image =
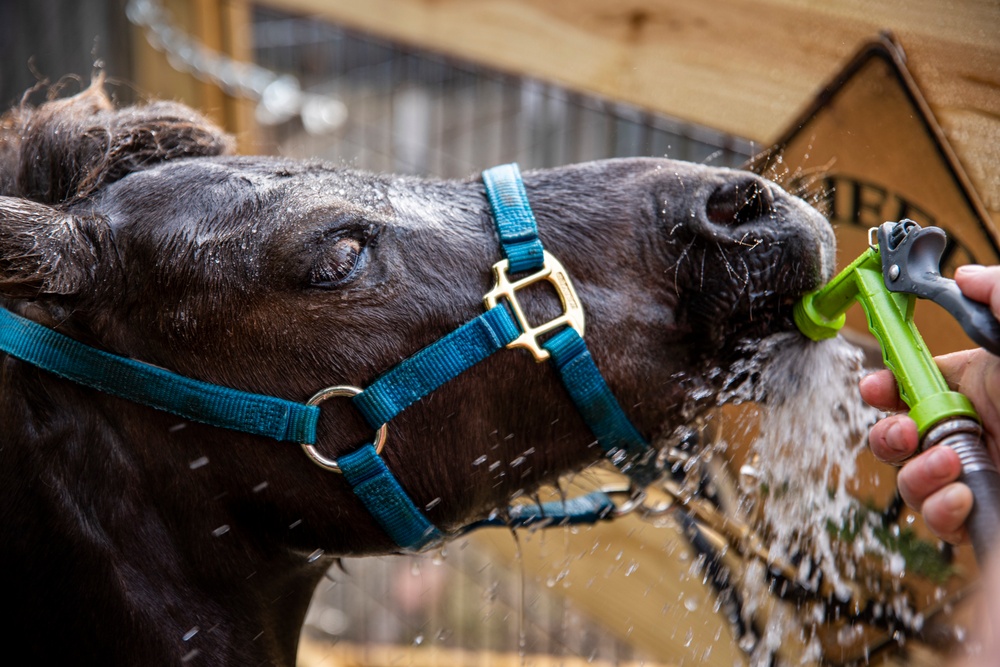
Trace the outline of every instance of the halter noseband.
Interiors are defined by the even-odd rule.
[[[504,258],[493,266],[495,285],[484,297],[487,311],[387,371],[365,389],[337,385],[320,391],[305,404],[241,391],[188,378],[148,364],[95,349],[0,308],[0,351],[80,384],[195,421],[283,441],[299,442],[315,464],[342,473],[354,492],[385,531],[403,550],[419,551],[447,537],[425,518],[379,455],[386,438],[388,422],[402,410],[502,348],[525,347],[540,361],[551,361],[578,410],[611,461],[640,487],[652,481],[656,474],[650,446],[629,421],[598,370],[583,340],[584,318],[582,306],[563,266],[543,248],[517,165],[508,164],[482,172]],[[320,403],[331,397],[349,397],[376,433],[375,440],[334,460],[325,457],[314,448]],[[506,518],[490,518],[465,527],[460,534],[484,525],[525,525],[545,520],[553,524],[590,523],[613,516],[616,509],[607,494],[598,491],[578,498],[535,506],[510,506]],[[542,325],[529,324],[518,301],[517,290],[543,279],[553,285],[563,305],[563,314]],[[543,343],[538,336],[556,332]],[[512,281],[508,274],[526,274]]]

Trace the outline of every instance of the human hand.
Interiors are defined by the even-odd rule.
[[[896,414],[878,422],[870,431],[869,444],[876,457],[888,463],[905,463],[899,473],[897,484],[901,496],[908,505],[922,514],[928,527],[940,538],[955,544],[968,540],[964,525],[973,504],[973,496],[968,487],[957,480],[961,472],[961,464],[956,453],[950,447],[935,447],[911,459],[919,443],[916,423],[905,414]],[[974,349],[937,357],[936,361],[950,387],[966,395],[979,413],[983,423],[987,447],[994,462],[1000,464],[1000,359],[982,349]],[[972,299],[989,305],[995,317],[1000,318],[1000,267],[963,266],[956,271],[955,279],[964,295]],[[860,388],[863,399],[877,409],[895,412],[907,410],[907,406],[900,400],[895,379],[887,369],[862,378]]]

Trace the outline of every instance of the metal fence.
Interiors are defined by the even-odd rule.
[[[309,134],[297,120],[270,129],[268,135],[274,149],[287,155],[321,157],[365,169],[454,177],[465,176],[495,164],[516,161],[524,168],[543,167],[602,158],[632,156],[662,156],[723,166],[740,166],[753,151],[750,142],[636,108],[572,91],[535,80],[510,75],[365,36],[316,19],[299,18],[259,8],[254,13],[255,60],[260,65],[297,75],[306,90],[328,94],[343,101],[348,111],[345,123],[331,134]]]
[[[132,79],[131,35],[124,11],[125,0],[2,0],[0,6],[0,110],[4,111],[18,102],[25,92],[41,81],[56,83],[68,76],[78,77],[81,84],[68,87],[73,92],[89,83],[92,72],[98,65],[120,82]],[[122,101],[130,102],[134,96],[131,88],[123,86],[115,92]]]

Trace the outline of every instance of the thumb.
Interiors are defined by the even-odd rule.
[[[995,460],[1000,464],[1000,404],[1000,358],[980,348],[940,356],[935,359],[949,386],[953,389],[966,395],[976,408],[981,418],[987,437],[987,442]]]
[[[958,268],[955,274],[955,280],[964,295],[973,300],[989,305],[994,317],[1000,318],[1000,266],[965,265]]]

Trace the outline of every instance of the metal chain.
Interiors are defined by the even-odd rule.
[[[311,135],[332,132],[344,124],[348,114],[346,106],[337,98],[303,91],[298,79],[290,74],[281,74],[253,63],[239,61],[223,53],[207,47],[173,24],[169,11],[157,0],[129,0],[126,9],[126,16],[131,23],[143,29],[148,43],[155,49],[165,54],[170,65],[178,71],[189,73],[202,81],[214,84],[229,94],[258,101],[255,118],[264,125],[277,125],[300,115],[304,127]]]

